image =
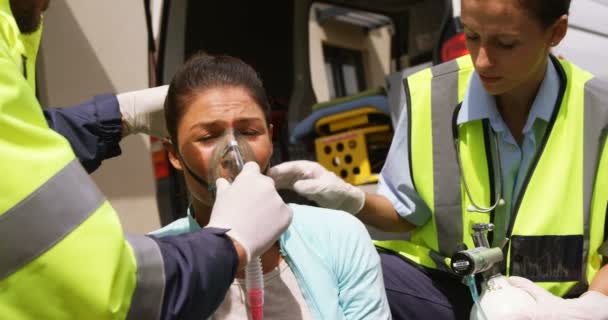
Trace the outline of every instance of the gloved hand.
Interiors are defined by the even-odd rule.
[[[277,189],[291,189],[310,200],[314,201],[323,207],[345,211],[355,215],[361,211],[365,202],[365,193],[360,189],[342,180],[332,172],[326,169],[318,163],[310,161],[301,160],[297,161],[286,162],[273,167],[269,171],[268,175],[274,179]]]
[[[216,183],[217,192],[208,227],[212,227],[228,229],[227,235],[240,244],[247,253],[247,263],[254,257],[259,256],[270,248],[287,228],[291,222],[293,214],[291,208],[284,203],[276,190],[272,179],[261,174],[258,164],[254,162],[247,162],[232,184],[222,178],[218,179]]]
[[[139,133],[143,133],[160,138],[164,138],[169,136],[166,126],[164,116],[164,103],[169,86],[165,85],[158,87],[123,93],[117,95],[120,110],[123,122],[126,126],[126,132],[123,132],[123,136]]]
[[[608,319],[608,296],[596,291],[589,291],[578,298],[570,299],[564,299],[554,295],[525,278],[513,276],[508,279],[511,285],[522,289],[527,292],[536,300],[536,304],[527,308],[516,311],[506,319],[513,320],[517,320],[532,319],[537,320],[580,319],[601,320]]]

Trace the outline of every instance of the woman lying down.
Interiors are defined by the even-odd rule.
[[[234,157],[239,155],[246,161],[255,161],[263,171],[268,168],[272,152],[272,127],[269,122],[270,106],[260,78],[250,66],[233,57],[199,54],[192,57],[175,75],[170,85],[165,105],[167,125],[173,144],[166,144],[173,167],[184,172],[186,183],[193,199],[186,216],[151,234],[157,237],[192,232],[208,224],[214,201],[215,180],[220,177],[230,177],[239,161]],[[290,204],[294,214],[292,224],[273,246],[260,257],[263,272],[264,302],[264,319],[389,319],[390,313],[385,294],[379,257],[364,226],[355,218],[343,212],[302,205]],[[215,319],[250,319],[243,269],[239,270],[235,280],[213,317]],[[273,221],[258,221],[260,229]]]

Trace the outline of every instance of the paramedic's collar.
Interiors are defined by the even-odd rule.
[[[483,86],[477,73],[473,71],[457,120],[458,125],[468,122],[483,119],[489,119],[492,127],[495,132],[500,132],[505,130],[505,126],[499,113],[493,96],[489,95]],[[559,77],[556,69],[551,60],[552,59],[548,59],[546,73],[530,111],[523,133],[530,131],[536,119],[540,119],[549,122],[555,106],[559,91],[560,85]]]

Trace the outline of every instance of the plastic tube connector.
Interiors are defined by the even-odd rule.
[[[264,317],[264,288],[262,266],[260,256],[252,259],[245,269],[245,281],[247,292],[247,302],[251,315],[251,320],[262,320]]]

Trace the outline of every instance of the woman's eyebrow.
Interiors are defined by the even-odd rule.
[[[492,37],[518,37],[519,35],[519,33],[515,31],[502,31],[495,33],[489,35]],[[465,31],[474,32],[472,33],[479,34],[479,32],[478,32],[469,26],[467,24],[463,23],[463,27]]]
[[[202,120],[192,125],[189,129],[190,132],[194,132],[200,130],[208,130],[206,131],[217,129],[221,129],[227,126],[227,121],[223,120],[218,120],[206,121]],[[244,117],[235,119],[234,122],[239,125],[254,123],[263,123],[264,119],[260,117],[255,116],[253,117]]]
[[[189,131],[204,130],[210,130],[216,128],[220,128],[225,126],[226,122],[222,120],[218,120],[206,121],[202,120],[194,124],[190,127]]]
[[[475,31],[470,27],[466,24],[467,23],[462,22],[462,24],[463,28],[471,31]]]
[[[242,118],[238,118],[234,121],[237,123],[241,123],[258,122],[262,122],[265,120],[260,117],[244,117]]]

